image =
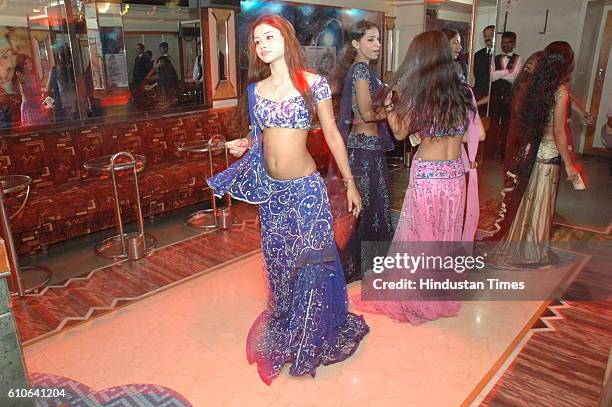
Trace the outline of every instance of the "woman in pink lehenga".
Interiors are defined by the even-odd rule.
[[[20,54],[17,57],[17,62],[15,70],[15,80],[18,86],[21,96],[21,126],[28,126],[48,123],[48,117],[43,109],[42,102],[42,88],[41,81],[35,71],[32,59],[28,56]]]
[[[419,133],[422,141],[411,166],[409,185],[405,197],[398,226],[392,243],[411,242],[448,242],[473,241],[479,214],[475,158],[479,140],[484,140],[485,135],[470,88],[457,77],[450,45],[444,34],[438,31],[429,31],[421,34],[414,39],[401,66],[391,80],[387,91],[379,96],[378,105],[383,99],[388,119],[396,139],[402,140],[411,134]],[[418,324],[439,318],[457,315],[461,305],[459,301],[424,301],[425,293],[417,293],[417,299],[388,299],[384,301],[369,301],[360,297],[353,299],[353,304],[361,311],[387,315],[397,321]],[[463,149],[462,142],[467,142],[469,154]],[[466,172],[469,176],[466,190]],[[392,248],[389,255],[396,254]]]

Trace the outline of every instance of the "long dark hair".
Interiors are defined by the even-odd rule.
[[[301,47],[296,35],[294,27],[283,17],[279,15],[263,15],[256,20],[252,25],[249,31],[248,38],[248,56],[249,62],[247,86],[252,83],[258,82],[270,76],[271,72],[270,66],[258,58],[256,51],[256,46],[254,40],[254,29],[260,25],[265,24],[273,27],[279,30],[284,40],[285,50],[284,59],[288,67],[291,80],[293,85],[304,99],[311,115],[315,112],[309,84],[305,72],[315,72],[306,67],[305,58]],[[248,92],[244,89],[241,100],[241,121],[243,129],[248,128]]]
[[[533,170],[545,126],[550,122],[550,116],[555,104],[555,93],[569,78],[573,64],[573,52],[567,42],[556,42],[549,45],[545,50],[534,53],[526,62],[523,69],[516,78],[514,84],[514,93],[511,105],[511,118],[508,139],[513,140],[506,154],[510,154],[512,158],[504,169],[512,176],[506,179],[505,186],[509,191],[504,199],[503,216],[498,220],[500,229],[492,238],[496,240],[505,235],[513,221],[526,191],[531,174]]]
[[[31,57],[27,55],[22,54],[18,54],[16,58],[16,62],[14,68],[15,72],[20,72],[24,74],[32,74],[34,69],[34,63]],[[25,72],[25,65],[28,60],[32,64],[32,68],[31,72]]]
[[[574,63],[574,54],[570,45],[564,41],[555,41],[547,46],[541,54],[533,55],[530,59],[538,60],[532,69],[531,78],[526,84],[522,77],[517,77],[515,88],[515,94],[512,105],[513,116],[517,122],[519,141],[523,142],[542,137],[543,131],[549,120],[550,115],[555,103],[555,93],[561,85],[568,82]],[[527,72],[521,74],[527,76]]]
[[[445,27],[441,29],[441,32],[444,33],[449,42],[449,43],[458,35],[461,41],[461,35],[458,30],[455,29],[450,27]],[[461,63],[459,61],[459,55],[454,61],[455,69],[458,75],[462,75],[463,73],[463,67]],[[452,46],[451,49],[452,51]]]
[[[179,81],[177,72],[172,64],[171,59],[167,56],[161,56],[155,61],[159,64],[158,73],[158,79],[160,86],[173,88],[176,87]]]
[[[403,123],[410,122],[409,133],[420,132],[428,135],[432,129],[444,129],[463,125],[467,127],[468,123],[468,111],[476,112],[471,91],[468,85],[461,82],[456,71],[449,41],[441,31],[429,31],[420,34],[413,40],[400,67],[389,82],[388,87],[378,94],[373,105],[375,109],[382,107],[387,95],[390,90],[395,92],[394,101],[396,114]]]
[[[375,28],[380,31],[379,27],[375,24],[366,20],[360,20],[353,25],[348,32],[345,38],[345,42],[341,53],[341,57],[338,59],[336,67],[334,71],[332,83],[332,88],[335,93],[341,92],[343,85],[345,76],[354,62],[357,51],[355,47],[353,47],[352,42],[354,40],[358,42],[363,38],[367,30]],[[376,61],[370,61],[370,65],[375,65]]]

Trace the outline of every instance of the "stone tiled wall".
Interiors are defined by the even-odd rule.
[[[0,238],[0,354],[0,406],[5,407],[35,406],[32,400],[21,398],[9,398],[8,394],[11,389],[26,389],[30,387],[28,381],[21,348],[17,336],[14,317],[11,312],[10,303],[10,296],[6,279],[9,274],[7,271],[9,269],[4,248],[4,241]]]

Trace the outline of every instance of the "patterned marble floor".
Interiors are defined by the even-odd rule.
[[[282,406],[344,405],[371,402],[377,405],[452,406],[456,405],[523,406],[591,405],[595,396],[576,397],[584,390],[594,391],[602,377],[610,345],[611,303],[600,303],[571,301],[550,311],[540,302],[466,303],[459,318],[440,321],[416,328],[393,323],[381,317],[368,317],[372,332],[354,357],[342,364],[321,369],[316,380],[288,378],[285,374],[269,388],[259,381],[254,367],[246,365],[243,346],[248,328],[265,303],[263,284],[257,258],[247,257],[230,266],[214,269],[215,265],[256,252],[258,247],[257,225],[242,222],[242,226],[231,230],[232,238],[215,239],[215,245],[204,236],[163,249],[136,266],[118,264],[88,280],[75,280],[61,291],[50,289],[43,296],[15,306],[23,342],[70,327],[58,334],[26,346],[25,351],[29,371],[56,374],[77,380],[98,391],[125,383],[145,383],[165,386],[184,395],[196,406],[244,404]],[[609,292],[612,284],[604,258],[581,274],[569,291],[569,297],[584,298],[602,287]],[[575,243],[610,242],[611,237],[574,228],[556,227],[555,240]],[[399,210],[407,181],[406,172],[397,169],[392,172],[393,207]],[[579,372],[582,381],[565,389],[565,382],[572,379],[570,361],[583,360],[586,352],[587,361]],[[483,177],[483,197],[493,197],[497,182],[494,177]],[[89,317],[106,314],[88,322],[81,321],[90,309],[80,305],[84,301],[93,301],[94,307]],[[193,280],[162,292],[158,291],[162,283],[170,286],[185,276]],[[557,404],[551,396],[569,390],[565,398],[570,404]],[[229,381],[236,382],[240,392],[228,394],[223,391]],[[62,325],[61,315],[76,316]],[[113,304],[110,295],[124,298]],[[110,307],[128,305],[109,313]],[[530,382],[543,385],[537,389],[531,387]],[[541,314],[548,318],[543,323],[537,317]],[[213,272],[198,274],[207,268]],[[603,255],[610,247],[603,245]],[[517,398],[517,388],[524,394]]]
[[[47,287],[37,294],[30,294],[13,301],[13,308],[21,341],[26,344],[33,340],[50,335],[131,302],[139,300],[177,283],[186,281],[195,276],[260,250],[256,208],[246,205],[236,205],[233,210],[237,221],[226,231],[219,231],[187,239],[182,242],[155,250],[147,257],[137,262],[122,261],[93,271],[83,276],[71,279],[61,285]]]
[[[259,254],[227,266],[78,326],[25,347],[26,362],[30,372],[39,372],[68,377],[97,391],[127,383],[144,383],[166,387],[179,393],[195,406],[342,406],[369,404],[379,406],[457,406],[462,404],[490,369],[542,311],[542,302],[466,302],[458,317],[440,320],[417,327],[396,323],[382,316],[366,316],[371,329],[354,356],[342,363],[320,368],[315,379],[309,377],[293,378],[285,370],[269,387],[260,380],[255,367],[246,364],[244,348],[248,329],[267,302]],[[350,295],[360,288],[358,282],[349,287]]]

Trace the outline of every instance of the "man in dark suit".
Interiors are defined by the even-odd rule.
[[[137,88],[141,85],[144,79],[151,69],[153,65],[151,60],[145,52],[145,46],[141,43],[136,44],[137,55],[134,62],[132,80],[132,85]]]
[[[491,62],[493,54],[493,41],[495,33],[495,26],[489,24],[483,31],[485,47],[476,52],[474,56],[474,94],[477,101],[482,99],[488,96],[489,90],[490,72]],[[479,112],[482,117],[486,116],[486,104],[484,104],[479,107]]]
[[[500,159],[504,159],[510,120],[510,105],[513,93],[513,85],[514,81],[522,69],[524,62],[521,56],[513,52],[516,45],[516,34],[513,32],[505,32],[502,36],[501,45],[502,53],[495,56],[491,70],[491,84],[490,107],[489,113],[490,119],[490,131],[487,138],[488,142],[488,148],[485,141],[485,148],[489,157],[494,156]]]

